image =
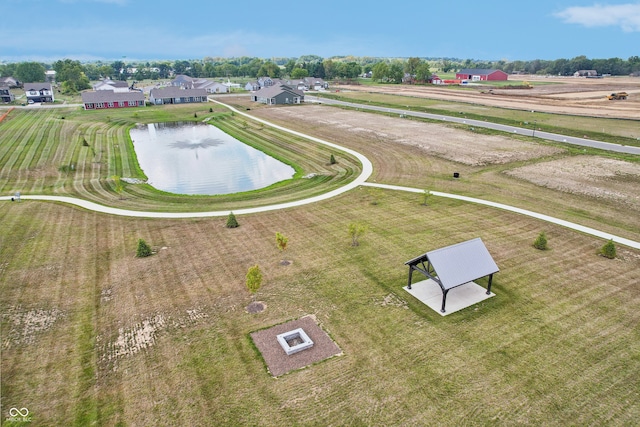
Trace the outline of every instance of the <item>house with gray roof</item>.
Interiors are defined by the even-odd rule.
[[[99,90],[97,91],[86,91],[81,94],[83,104],[85,110],[89,110],[113,108],[144,107],[145,105],[145,97],[143,93],[138,91],[126,92],[116,92],[112,90]]]
[[[301,91],[285,85],[274,86],[264,87],[255,92],[252,96],[253,101],[269,105],[294,104],[299,104],[304,102],[304,93]]]
[[[35,83],[24,83],[23,87],[28,101],[39,102],[54,102],[54,95],[51,83],[47,82],[37,82]]]
[[[189,76],[185,75],[178,75],[171,83],[172,86],[177,87],[184,89],[205,89],[207,93],[227,93],[231,90],[229,86],[221,83],[216,82],[212,80],[201,78],[193,78]]]
[[[179,87],[172,86],[170,87],[164,87],[151,89],[149,98],[150,102],[156,105],[173,104],[196,103],[207,102],[207,91],[204,89],[182,89]]]
[[[122,81],[120,80],[114,81],[110,79],[105,79],[100,82],[93,85],[93,90],[110,90],[116,92],[127,92],[130,90],[129,85],[126,81]]]
[[[14,96],[11,92],[9,87],[5,85],[0,85],[0,98],[1,102],[8,103],[14,101],[15,97]]]

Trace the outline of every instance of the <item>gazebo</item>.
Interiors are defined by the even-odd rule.
[[[442,291],[442,300],[441,313],[445,313],[446,300],[448,292],[452,289],[483,277],[489,276],[486,294],[490,296],[493,276],[499,269],[480,237],[464,242],[431,251],[405,262],[409,266],[408,287],[411,291],[413,271],[417,271],[438,284]]]

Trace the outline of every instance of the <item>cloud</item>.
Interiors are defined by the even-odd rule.
[[[619,26],[624,32],[640,32],[640,2],[633,4],[607,5],[596,4],[592,6],[579,7],[579,6],[567,8],[553,15],[567,23],[578,24],[589,27]]]

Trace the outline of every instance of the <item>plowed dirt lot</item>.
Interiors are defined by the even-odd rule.
[[[611,77],[599,79],[592,79],[568,77],[553,77],[523,76],[517,78],[534,84],[532,89],[509,89],[484,85],[469,86],[462,90],[434,85],[424,86],[340,86],[340,90],[352,90],[396,94],[471,103],[490,106],[565,114],[570,114],[600,117],[640,119],[640,77]],[[605,97],[611,93],[625,91],[630,95],[626,100],[610,101]]]

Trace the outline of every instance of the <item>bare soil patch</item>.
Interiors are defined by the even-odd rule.
[[[496,135],[484,135],[453,128],[442,125],[409,120],[400,120],[395,117],[387,117],[371,113],[347,111],[324,106],[309,105],[304,108],[278,108],[261,110],[261,116],[277,117],[282,120],[299,120],[340,130],[344,134],[352,134],[367,138],[376,144],[403,144],[417,147],[429,154],[460,163],[472,166],[479,166],[493,164],[500,164],[537,158],[559,153],[564,150]]]
[[[635,209],[640,209],[640,165],[628,162],[593,156],[578,156],[533,164],[521,167],[505,172],[507,175],[523,179],[541,186],[575,194],[581,194],[591,197],[608,200],[624,204]]]
[[[11,307],[4,313],[2,317],[8,320],[10,325],[9,331],[4,334],[2,346],[5,348],[10,348],[17,345],[24,345],[33,344],[39,335],[51,329],[58,320],[65,317],[65,313],[57,308],[47,309],[36,308],[27,310],[17,305],[17,307]]]
[[[581,115],[598,117],[640,119],[640,78],[630,77],[614,77],[599,79],[564,77],[522,76],[510,76],[510,80],[542,81],[557,84],[537,85],[530,89],[510,89],[497,87],[493,88],[487,85],[468,86],[466,90],[457,90],[436,85],[422,86],[395,85],[391,86],[340,86],[341,90],[348,90],[395,94],[408,96],[423,97],[522,110],[532,110],[552,113]],[[627,100],[611,101],[606,98],[609,93],[625,91],[630,95]]]
[[[317,323],[313,316],[308,315],[299,319],[278,325],[271,328],[251,333],[250,335],[262,355],[270,373],[275,377],[280,376],[293,370],[300,369],[328,358],[341,354],[341,350],[337,345]],[[313,347],[288,356],[276,339],[278,335],[301,327],[314,343]]]
[[[263,302],[256,301],[251,303],[247,306],[247,312],[253,314],[261,312],[265,310],[266,306]]]

